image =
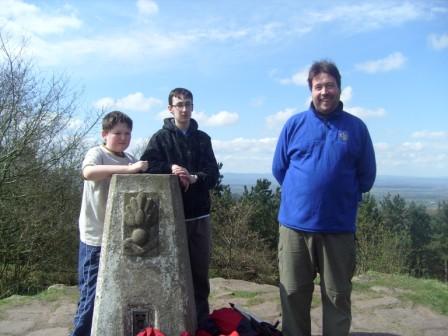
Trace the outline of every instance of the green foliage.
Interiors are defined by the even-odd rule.
[[[393,196],[388,195],[378,204],[372,195],[366,194],[359,207],[357,236],[358,242],[358,272],[363,273],[369,271],[375,271],[387,273],[399,273],[422,277],[434,276],[433,264],[435,257],[433,248],[435,241],[434,231],[431,225],[431,217],[424,206],[413,203],[408,204],[398,195]]]
[[[254,213],[254,205],[246,202],[242,202],[233,198],[229,187],[225,186],[221,195],[214,194],[212,202],[213,240],[213,248],[211,269],[211,273],[216,276],[221,276],[227,278],[233,278],[265,283],[275,283],[276,279],[276,251],[270,249],[268,244],[260,237],[258,233],[250,229],[249,222]]]
[[[365,194],[359,208],[357,228],[357,272],[361,274],[371,271],[393,274],[407,274],[418,277],[436,277],[446,281],[448,270],[448,206],[446,202],[440,204],[436,214],[430,214],[424,206],[406,202],[400,195],[386,195],[379,203],[372,194]],[[258,180],[255,186],[249,188],[245,187],[243,195],[238,198],[233,196],[229,186],[220,186],[220,193],[214,193],[212,212],[214,227],[214,245],[212,265],[212,275],[249,280],[263,281],[275,284],[277,280],[277,250],[278,224],[276,218],[280,200],[280,190],[271,191],[269,180]]]
[[[67,80],[63,78],[41,78],[23,58],[20,50],[13,55],[0,34],[0,232],[0,298],[15,294],[25,294],[34,293],[56,282],[74,283],[76,279],[77,221],[80,206],[81,180],[77,170],[84,152],[83,139],[97,120],[92,123],[84,121],[82,128],[72,127],[75,116],[77,95],[69,89]]]
[[[278,244],[278,228],[277,215],[280,202],[280,189],[277,187],[274,193],[271,189],[271,182],[266,179],[260,179],[256,181],[255,186],[252,186],[249,191],[245,185],[243,194],[240,201],[245,204],[249,204],[253,207],[253,212],[248,220],[248,222],[250,229],[258,233],[260,237],[267,241],[272,249],[276,248]]]
[[[389,202],[390,198],[383,201],[383,207],[379,207],[374,196],[367,194],[364,198],[359,207],[357,237],[357,258],[358,272],[363,273],[370,270],[386,272],[386,273],[403,272],[406,268],[407,250],[402,247],[403,242],[402,235],[407,236],[402,233],[396,234],[390,224],[393,220],[389,217],[397,216],[393,209],[396,203],[400,205],[398,208],[401,213],[401,198],[394,198],[395,201]],[[383,212],[384,208],[387,211]]]
[[[431,241],[429,244],[429,249],[432,253],[431,266],[432,264],[431,274],[436,276],[448,283],[448,202],[441,202],[438,206],[436,214],[432,217],[431,222],[432,233]]]

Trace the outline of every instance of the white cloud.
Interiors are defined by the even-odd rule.
[[[152,0],[137,0],[137,5],[136,3],[139,13],[142,15],[153,15],[158,13],[159,9],[159,8],[156,2]]]
[[[415,138],[434,139],[439,139],[448,138],[448,132],[446,131],[431,131],[423,130],[421,131],[417,131],[412,134],[412,137]]]
[[[129,146],[126,151],[126,152],[131,153],[135,158],[139,159],[143,153],[145,148],[146,148],[149,139],[147,138],[140,137],[136,138],[133,137]]]
[[[166,118],[169,118],[173,116],[169,110],[168,109],[164,109],[164,110],[159,112],[158,115],[158,119],[163,120]],[[193,114],[193,118],[195,115],[196,114]],[[195,113],[194,111],[193,113]]]
[[[228,141],[218,140],[213,140],[213,146],[214,150],[222,152],[229,152],[231,153],[240,152],[240,154],[244,156],[248,152],[256,153],[265,152],[269,153],[273,153],[275,146],[277,142],[277,138],[269,138],[253,139],[249,139],[240,137]]]
[[[362,63],[356,65],[356,69],[367,73],[372,74],[380,72],[386,72],[399,69],[403,67],[407,59],[399,52],[395,52],[384,58],[376,60],[372,60]]]
[[[268,23],[263,25],[256,30],[254,32],[253,36],[255,41],[258,42],[262,42],[275,39],[276,38],[280,35],[285,28],[283,23],[275,22],[270,22]]]
[[[78,117],[74,118],[73,118],[69,121],[68,126],[69,129],[74,130],[80,129],[84,124],[84,121],[82,120]]]
[[[375,152],[384,152],[390,149],[391,146],[387,143],[384,142],[374,143]]]
[[[307,82],[309,70],[309,67],[305,67],[294,74],[289,78],[284,78],[279,80],[281,84],[290,85],[288,84],[293,84],[299,86],[308,86],[308,82]]]
[[[297,109],[295,108],[286,108],[283,110],[279,111],[274,114],[270,115],[265,118],[266,125],[270,128],[277,128],[282,127],[285,122],[295,113]]]
[[[218,161],[223,163],[223,170],[232,172],[249,173],[266,173],[271,171],[273,153],[277,142],[277,138],[271,138],[249,139],[240,137],[228,141],[218,140],[212,140],[212,142],[215,154]]]
[[[31,35],[42,35],[62,33],[68,29],[79,29],[82,25],[82,21],[77,17],[75,12],[71,11],[65,14],[60,14],[59,12],[53,15],[52,14],[42,10],[35,5],[24,2],[20,0],[3,0],[1,4],[0,21],[0,26],[15,34],[28,36]],[[64,10],[67,11],[68,7]]]
[[[386,115],[386,111],[382,108],[372,109],[368,109],[361,107],[351,106],[349,107],[344,107],[345,110],[350,113],[361,118],[380,118],[385,116]]]
[[[374,144],[379,172],[381,174],[408,175],[408,176],[417,175],[421,175],[423,171],[427,174],[435,173],[446,176],[446,172],[448,168],[448,146],[445,141],[429,143],[406,141],[398,144],[382,143],[376,143]]]
[[[448,47],[448,33],[440,35],[433,34],[429,35],[428,39],[431,46],[433,48],[436,50],[439,50],[444,49]]]
[[[265,97],[259,96],[260,97],[256,97],[250,101],[250,106],[255,107],[259,107],[263,106],[263,105],[265,101]]]
[[[341,93],[340,100],[345,104],[346,104],[352,99],[353,91],[352,87],[350,86],[348,86],[344,88]]]
[[[425,147],[425,145],[423,143],[419,142],[404,142],[399,146],[399,150],[404,152],[408,152],[413,151],[411,152],[418,151],[422,151]]]
[[[147,98],[140,92],[136,92],[122,98],[115,99],[110,97],[105,97],[101,98],[94,103],[94,106],[99,109],[113,109],[122,110],[123,112],[130,111],[145,112],[149,112],[153,107],[162,105],[162,101],[156,98],[151,97]]]
[[[153,64],[152,60],[159,59],[163,56],[171,55],[173,50],[179,52],[190,45],[187,39],[183,36],[166,36],[154,33],[130,32],[124,35],[117,35],[109,34],[105,36],[96,36],[89,38],[68,39],[60,42],[52,43],[36,37],[30,41],[30,52],[45,65],[54,65],[72,63],[85,63],[92,59],[98,60],[98,64],[107,61],[112,61],[116,67],[117,62],[125,62],[127,67],[138,62],[145,66]],[[108,50],[107,54],[103,50]]]
[[[203,112],[198,112],[194,111],[192,117],[200,124],[206,126],[215,127],[226,126],[237,123],[239,119],[239,115],[235,112],[221,111],[213,115],[209,116]]]
[[[424,4],[420,5],[415,3],[407,2],[375,1],[370,3],[355,3],[347,5],[336,4],[325,11],[310,11],[302,16],[308,19],[308,23],[316,26],[324,23],[329,24],[340,21],[339,27],[344,27],[345,32],[354,33],[374,30],[390,26],[399,25],[408,22],[416,20],[429,15],[429,10]]]

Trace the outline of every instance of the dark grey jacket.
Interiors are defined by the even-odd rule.
[[[198,181],[190,186],[186,192],[182,190],[185,218],[189,219],[205,215],[210,213],[210,199],[209,190],[215,186],[219,178],[219,169],[213,151],[210,138],[205,132],[198,130],[198,123],[193,119],[190,120],[190,126],[185,136],[174,124],[174,118],[166,118],[164,122],[163,128],[156,132],[151,138],[141,160],[147,160],[150,164],[147,172],[157,174],[171,174],[171,165],[176,164],[186,168],[190,173],[198,176]]]

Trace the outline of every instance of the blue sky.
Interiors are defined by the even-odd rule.
[[[448,175],[448,0],[402,1],[310,1],[288,0],[269,1],[241,0],[209,0],[69,1],[34,1],[0,0],[0,29],[12,41],[27,40],[26,54],[43,73],[66,74],[74,85],[83,89],[80,113],[118,109],[130,115],[135,120],[131,152],[143,144],[162,124],[162,119],[167,116],[167,95],[173,87],[188,87],[194,94],[195,109],[193,116],[212,139],[217,160],[223,163],[222,172],[268,173],[278,135],[287,117],[307,109],[310,97],[306,81],[308,67],[315,60],[330,59],[338,65],[342,75],[342,99],[346,110],[364,120],[370,131],[377,155],[378,174],[431,177]]]

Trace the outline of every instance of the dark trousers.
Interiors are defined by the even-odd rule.
[[[80,242],[79,250],[78,269],[78,283],[80,295],[78,305],[77,311],[74,318],[74,327],[71,336],[90,336],[91,332],[95,295],[100,257],[101,247],[87,245],[86,243]]]
[[[209,307],[208,298],[210,291],[210,286],[208,273],[211,253],[211,240],[210,217],[203,218],[186,222],[190,260],[196,307],[198,326],[203,321],[207,319],[209,314]]]

